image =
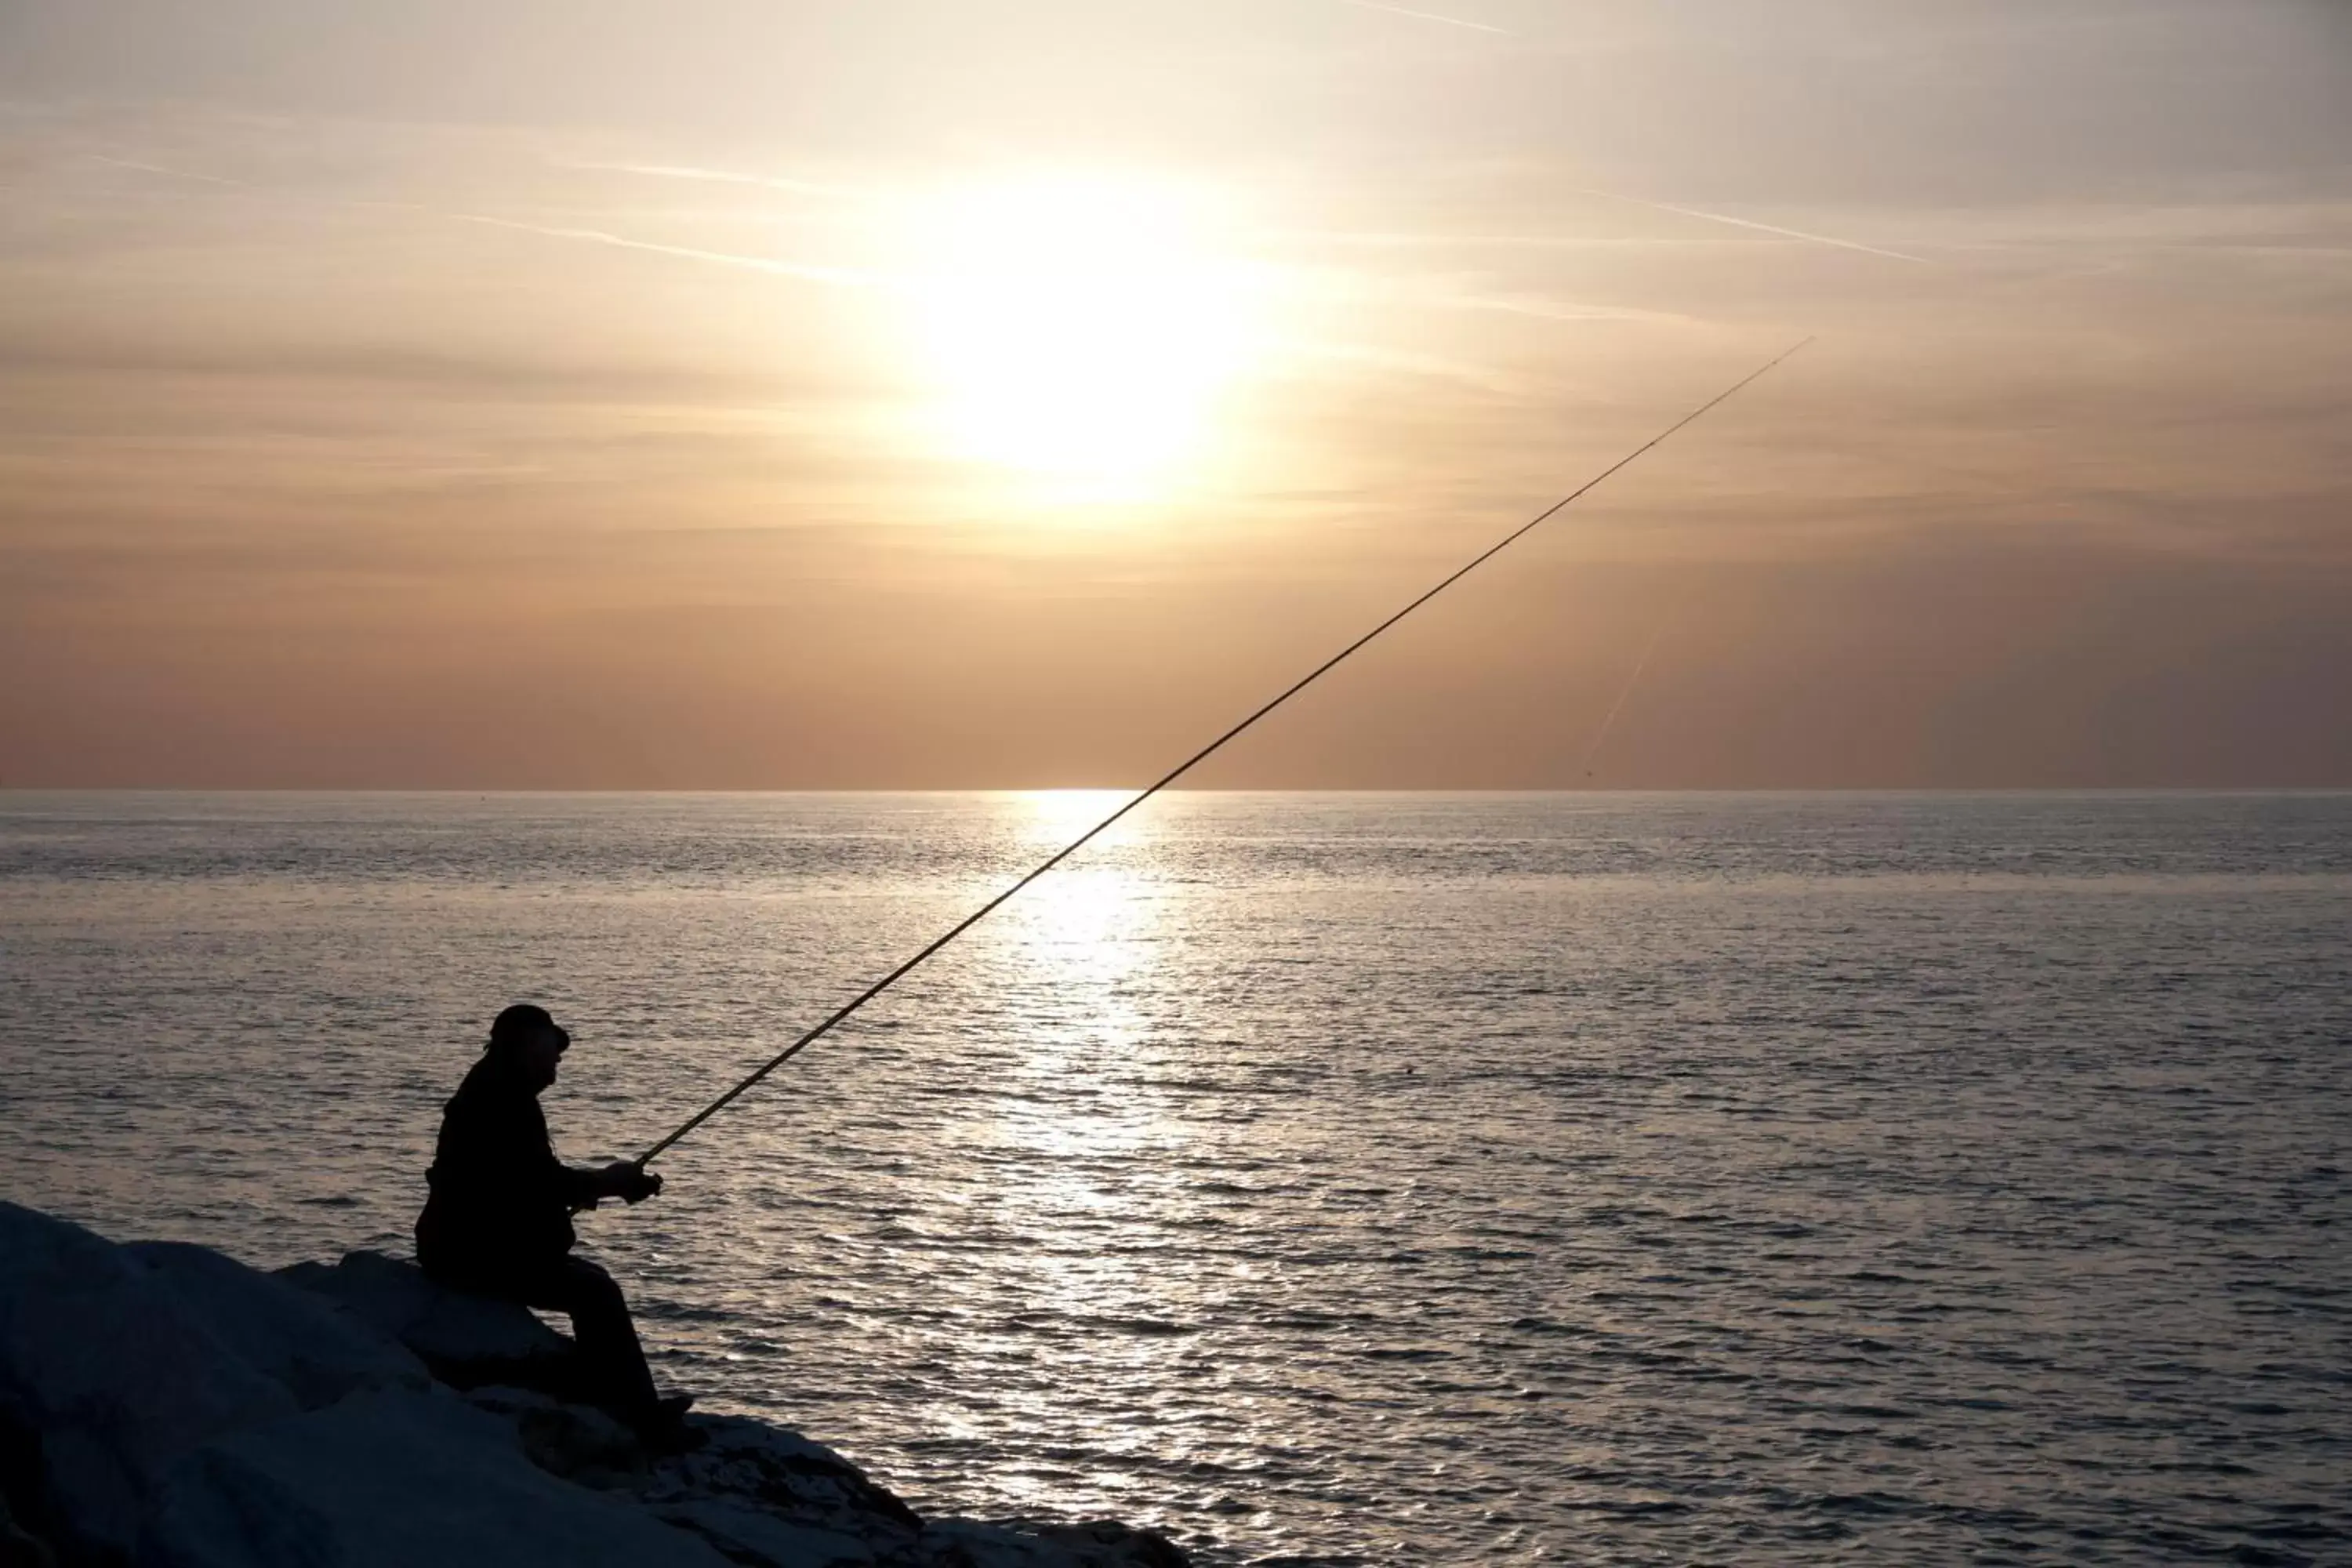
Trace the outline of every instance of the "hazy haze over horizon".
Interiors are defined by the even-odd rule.
[[[1435,604],[1203,773],[1204,785],[1331,787],[2352,785],[2352,13],[2325,2],[2014,4],[1691,4],[977,3],[295,5],[16,1],[0,8],[0,779],[35,786],[859,787],[1103,785],[1141,781],[1459,561],[1800,336],[1811,349]]]

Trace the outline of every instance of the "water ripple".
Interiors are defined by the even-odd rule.
[[[808,1427],[922,1502],[990,1513],[1118,1514],[1161,1526],[1218,1563],[1310,1564],[2221,1559],[2300,1564],[2352,1556],[2347,1045],[2352,1043],[2352,801],[2341,796],[1322,797],[1180,796],[1046,883],[672,1155],[663,1200],[582,1227],[629,1283],[667,1376]],[[11,1194],[114,1231],[206,1240],[264,1262],[404,1243],[437,1110],[497,1004],[548,998],[580,1038],[550,1114],[575,1158],[635,1149],[1056,840],[1093,803],[1014,796],[752,797],[42,796],[0,795],[0,1095]]]

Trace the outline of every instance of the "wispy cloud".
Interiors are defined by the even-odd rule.
[[[663,244],[593,229],[539,225],[490,216],[425,209],[451,221],[495,227],[564,240],[595,244],[754,271],[834,287],[862,287],[876,281],[872,275],[852,269],[827,268],[755,256]]]
[[[1501,312],[1555,321],[1612,321],[1690,327],[1709,327],[1719,324],[1686,313],[1622,306],[1502,296],[1460,296],[1445,301],[1459,309]]]
[[[1344,4],[1361,9],[1450,26],[1493,35],[1517,37],[1509,29],[1478,21],[1379,3],[1375,0],[1339,0]]]
[[[497,216],[446,209],[413,202],[317,195],[138,160],[90,153],[90,159],[109,165],[159,176],[232,188],[278,200],[362,210],[405,212],[448,222],[499,228],[578,243],[593,244],[753,271],[831,287],[862,287],[876,281],[872,275],[856,270],[641,239],[600,229],[537,224]]]
[[[247,182],[159,165],[154,163],[99,153],[89,153],[88,157],[98,163],[123,169],[174,179],[192,181],[240,189],[251,190],[258,188]]]
[[[845,187],[816,182],[683,165],[624,163],[562,161],[559,166],[585,171],[622,174],[662,179],[752,186],[799,195],[841,199],[863,199],[864,193]]]
[[[1855,241],[1591,187],[1573,187],[1579,194],[1680,216],[1917,265],[1937,265],[1928,258]]]

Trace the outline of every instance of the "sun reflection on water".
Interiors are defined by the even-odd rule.
[[[1167,1359],[1182,1353],[1188,1330],[1150,1248],[1131,1245],[1137,1228],[1164,1225],[1191,1201],[1175,1172],[1192,1135],[1160,1065],[1165,1019],[1150,1000],[1164,991],[1171,892],[1150,869],[1150,824],[1130,820],[1115,827],[1004,907],[988,956],[992,1002],[984,1047],[997,1067],[956,1113],[961,1186],[950,1257],[968,1240],[1005,1259],[1003,1268],[956,1295],[955,1363],[926,1381],[914,1418],[926,1429],[985,1440],[965,1379],[985,1376],[992,1418],[1034,1421],[1068,1435],[1050,1465],[1008,1468],[996,1478],[1011,1505],[1055,1514],[1074,1485],[1097,1499],[1132,1493],[1148,1473],[1152,1438],[1107,1412],[1110,1390],[1181,1384]],[[1053,791],[1011,798],[1008,825],[1024,860],[1065,845],[1127,798],[1120,791]],[[940,1283],[950,1290],[965,1281],[948,1265]]]

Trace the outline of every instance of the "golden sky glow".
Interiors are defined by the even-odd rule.
[[[1109,784],[1144,779],[1425,583],[1798,336],[1817,346],[1459,590],[1232,755],[1204,783],[1328,785],[2352,784],[2352,25],[2326,3],[1798,1],[1385,7],[1328,0],[1025,0],[352,6],[26,0],[0,23],[0,778],[10,784],[772,786]]]

